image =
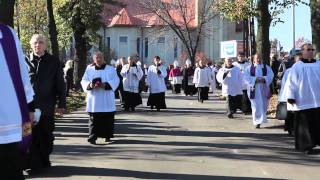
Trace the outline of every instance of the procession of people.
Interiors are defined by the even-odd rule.
[[[146,105],[158,112],[168,108],[166,100],[167,87],[166,78],[170,81],[172,92],[177,97],[198,95],[193,99],[198,101],[200,105],[209,99],[210,90],[216,97],[216,81],[222,86],[221,94],[226,100],[226,115],[229,119],[236,118],[237,110],[246,115],[251,115],[253,127],[260,129],[268,120],[267,112],[271,96],[277,93],[276,86],[279,90],[277,113],[286,113],[280,118],[284,120],[284,126],[289,135],[294,136],[296,150],[310,154],[314,153],[314,148],[320,145],[320,90],[320,62],[314,58],[314,47],[310,43],[306,43],[301,46],[301,52],[295,53],[290,64],[287,56],[280,64],[276,72],[262,59],[260,54],[254,54],[252,63],[245,58],[243,52],[239,53],[237,59],[224,58],[222,68],[211,64],[205,59],[197,59],[196,63],[188,59],[184,61],[173,61],[173,67],[169,71],[161,57],[154,55],[152,65],[142,64],[136,56],[123,57],[109,65],[106,61],[103,52],[95,51],[92,56],[92,63],[88,64],[81,81],[81,86],[86,95],[86,111],[89,115],[88,122],[88,143],[95,145],[98,138],[102,138],[108,143],[112,143],[115,134],[116,106],[116,98],[119,98],[124,112],[134,113],[137,106],[143,106],[142,96],[148,96]],[[0,127],[11,127],[10,132],[0,128],[0,153],[1,160],[11,158],[10,165],[4,165],[2,161],[0,168],[5,171],[4,179],[24,179],[22,172],[24,170],[31,174],[40,172],[45,168],[51,167],[50,155],[54,145],[55,113],[64,114],[66,107],[66,98],[73,86],[72,81],[72,61],[67,62],[64,69],[58,60],[47,51],[47,40],[42,34],[34,34],[29,42],[33,52],[24,57],[20,42],[11,28],[0,24],[1,45],[0,57],[7,61],[1,61],[1,78],[8,89],[0,89],[5,99],[0,104],[1,109],[0,113],[1,117],[8,117],[6,123],[0,123]],[[28,153],[21,156],[18,146],[20,141],[25,142],[23,138],[28,136],[22,133],[20,125],[24,123],[25,118],[29,120],[29,138]],[[42,112],[37,123],[35,119],[35,108]],[[13,79],[10,82],[4,79]]]

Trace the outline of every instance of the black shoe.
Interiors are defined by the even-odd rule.
[[[105,142],[110,142],[110,138],[105,138]]]
[[[228,118],[230,119],[234,118],[233,115],[234,114],[228,114]]]
[[[135,107],[131,107],[131,111],[134,112],[135,111]]]
[[[87,141],[91,144],[95,145],[96,143],[96,139],[92,138],[88,138]]]
[[[316,151],[316,150],[312,148],[309,148],[305,150],[304,153],[308,155],[312,155],[319,154],[319,151]]]
[[[157,108],[157,111],[160,112],[160,108]]]
[[[256,129],[260,129],[261,128],[259,123],[258,125],[257,123],[256,128]]]
[[[154,108],[154,106],[151,106],[151,110],[155,109]]]
[[[34,168],[24,171],[26,172],[28,176],[33,176],[38,175],[42,172],[40,168]]]
[[[48,168],[52,167],[51,162],[49,161],[45,162],[42,164],[43,169],[44,168]]]

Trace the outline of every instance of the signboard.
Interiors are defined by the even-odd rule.
[[[238,44],[236,40],[231,40],[233,41],[222,41],[221,44],[221,50],[220,55],[221,53],[221,58],[230,58],[237,57],[238,48]]]

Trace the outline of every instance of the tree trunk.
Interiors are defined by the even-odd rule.
[[[59,48],[58,44],[57,35],[58,35],[55,21],[53,13],[52,0],[47,0],[47,9],[48,25],[49,33],[51,44],[52,53],[55,57],[59,59]]]
[[[0,21],[1,23],[11,26],[12,28],[14,24],[13,15],[14,17],[14,12],[15,0],[4,1],[0,0]]]
[[[319,59],[320,57],[320,1],[318,0],[310,0],[311,19],[312,37],[312,41],[313,45],[316,49],[317,55]]]
[[[78,11],[73,19],[73,29],[75,41],[75,48],[74,67],[74,81],[75,87],[78,91],[81,87],[80,82],[84,73],[86,67],[87,57],[87,50],[86,46],[87,44],[85,36],[86,31],[86,27],[85,26],[82,22],[81,20],[80,11]]]
[[[257,20],[258,22],[257,41],[257,53],[262,55],[261,56],[261,57],[264,63],[269,64],[270,64],[270,47],[269,32],[271,21],[272,21],[271,16],[269,12],[269,0],[258,0],[257,4],[258,12]]]

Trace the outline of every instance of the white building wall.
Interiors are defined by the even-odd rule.
[[[111,27],[105,29],[104,43],[107,45],[107,37],[110,37],[110,48],[115,52],[116,58],[125,57],[132,55],[139,55],[141,60],[142,58],[144,63],[151,64],[154,56],[158,55],[167,64],[172,64],[175,59],[174,56],[174,37],[176,37],[173,32],[169,31],[162,33],[156,33],[160,31],[154,28],[144,28],[142,33],[142,28],[130,27]],[[148,57],[145,57],[145,38],[148,38]],[[127,37],[128,40],[125,46],[124,43],[120,43],[120,36]],[[138,36],[140,39],[140,53],[137,52],[137,40]],[[181,54],[181,46],[178,40],[178,57],[179,58]],[[165,39],[164,43],[158,43],[158,37],[164,37]],[[143,56],[143,58],[140,57]]]
[[[201,47],[201,51],[203,51],[206,56],[207,57],[213,60],[218,61],[220,58],[220,42],[222,41],[235,40],[242,40],[242,33],[237,33],[235,30],[235,23],[222,20],[218,17],[214,18],[211,22],[207,24],[205,29],[208,29],[205,34],[205,38],[202,38]]]

